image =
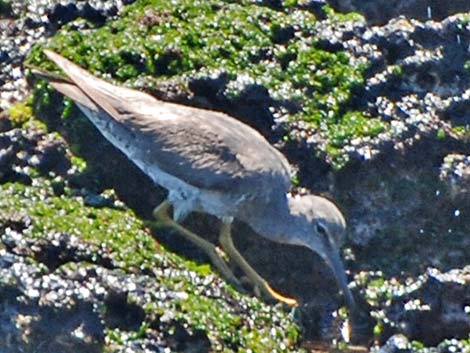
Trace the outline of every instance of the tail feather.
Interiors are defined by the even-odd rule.
[[[71,99],[75,102],[86,107],[91,110],[95,111],[99,109],[95,103],[70,79],[50,72],[45,71],[37,67],[31,66],[30,67],[31,72],[37,77],[41,79],[45,80],[55,89],[65,96],[69,97]]]
[[[165,107],[171,104],[160,101],[146,93],[120,86],[114,85],[104,80],[94,76],[69,60],[56,53],[49,50],[44,50],[45,55],[63,70],[69,79],[71,83],[75,86],[91,101],[98,107],[106,112],[113,119],[121,122],[126,121],[131,117],[135,119],[148,116],[152,112],[156,110],[155,106]],[[71,99],[76,99],[72,95]]]
[[[62,94],[71,99],[76,103],[94,111],[98,111],[99,107],[79,88],[75,85],[70,83],[54,81],[56,82],[51,81],[49,82],[53,88],[60,92]]]

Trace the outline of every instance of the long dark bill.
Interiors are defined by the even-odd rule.
[[[351,311],[355,309],[356,305],[354,298],[349,288],[345,270],[342,261],[338,252],[336,249],[332,249],[329,253],[327,262],[331,269],[332,269],[338,285],[343,293],[346,303],[348,307]]]

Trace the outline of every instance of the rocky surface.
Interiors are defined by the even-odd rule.
[[[5,352],[166,352],[170,351],[193,352],[214,352],[241,347],[255,350],[260,348],[275,352],[298,351],[298,329],[294,321],[279,307],[267,306],[256,299],[242,296],[228,287],[206,267],[200,267],[169,253],[153,240],[148,229],[111,192],[96,194],[88,188],[93,186],[78,162],[72,163],[69,149],[58,135],[45,132],[43,125],[36,121],[27,121],[19,128],[11,126],[0,134],[0,154],[3,158],[0,167],[2,177],[0,207],[0,289],[1,299],[0,322],[0,351]]]
[[[373,114],[390,123],[391,129],[385,134],[381,134],[374,140],[352,141],[349,148],[365,160],[371,160],[380,150],[384,152],[405,150],[424,139],[435,138],[440,130],[443,138],[450,132],[452,127],[465,127],[468,123],[465,119],[465,111],[469,86],[468,55],[468,45],[470,41],[470,30],[467,26],[467,14],[461,14],[447,18],[441,22],[428,21],[424,22],[402,18],[393,19],[383,26],[370,26],[359,23],[348,23],[341,26],[332,26],[331,22],[323,21],[318,24],[318,32],[327,47],[343,47],[359,62],[365,62],[369,65],[365,75],[364,86],[356,100],[356,104],[363,106]],[[449,143],[449,149],[456,147]]]
[[[37,1],[2,1],[3,6],[0,7],[0,108],[5,109],[14,103],[22,100],[29,93],[22,69],[22,63],[34,44],[43,41],[63,25],[79,17],[87,19],[98,26],[118,13],[123,6],[132,2],[132,0],[95,1],[91,0],[66,1],[56,0],[41,0]]]
[[[293,8],[316,16],[322,21],[296,27],[283,23],[271,33],[276,50],[301,36],[314,37],[315,47],[327,53],[347,53],[350,66],[366,65],[350,97],[338,106],[325,104],[334,114],[335,109],[354,112],[348,119],[324,129],[307,121],[290,117],[307,108],[292,97],[288,87],[283,91],[247,74],[234,78],[222,68],[186,72],[180,76],[170,64],[182,58],[182,52],[166,51],[156,68],[169,78],[156,83],[145,76],[132,82],[129,69],[114,72],[138,87],[147,87],[150,92],[166,99],[227,111],[260,130],[287,155],[298,170],[296,182],[310,190],[322,192],[338,202],[347,216],[350,232],[344,255],[354,290],[363,311],[370,311],[375,326],[361,342],[378,352],[427,351],[447,352],[468,350],[467,336],[470,331],[468,284],[469,243],[470,103],[470,7],[467,1],[415,1],[328,1],[339,11],[360,11],[367,19],[331,16],[319,0],[288,7],[280,1],[256,2],[263,7],[293,16]],[[108,341],[105,328],[135,333],[136,322],[128,318],[133,315],[152,327],[136,341],[129,333],[116,351],[160,351],[165,347],[184,351],[188,342],[200,352],[214,345],[207,332],[190,332],[142,316],[146,293],[157,290],[153,278],[122,272],[112,257],[69,234],[54,231],[42,241],[28,239],[21,231],[28,228],[28,215],[12,215],[2,219],[2,289],[5,293],[2,330],[8,338],[10,352],[15,346],[62,349],[64,341],[77,350],[84,344],[92,351],[101,351]],[[70,188],[86,200],[85,205],[106,208],[119,199],[145,219],[165,193],[154,186],[73,112],[73,121],[42,115],[49,128],[58,131],[88,163],[87,172],[70,175],[71,159],[63,139],[52,138],[39,128],[17,129],[11,113],[3,113],[0,129],[0,181],[34,185],[37,175],[54,175],[53,189],[60,195]],[[251,233],[244,225],[237,225],[235,238],[236,246],[275,287],[301,300],[300,321],[304,329],[303,339],[319,339],[343,343],[344,338],[335,331],[344,321],[340,310],[331,315],[341,303],[334,283],[322,261],[302,249],[279,247]],[[16,4],[0,18],[0,83],[0,107],[5,109],[27,94],[20,66],[27,51],[46,34],[51,36],[66,23],[72,23],[70,30],[85,28],[87,33],[118,16],[122,2],[105,3],[81,1],[75,3],[59,2]],[[207,261],[196,249],[163,231],[158,239],[172,250],[194,259]],[[187,223],[216,242],[213,220],[192,216]],[[111,320],[106,314],[115,301],[122,303],[124,293],[131,293],[136,305],[122,307]],[[150,28],[170,19],[171,15],[148,12],[140,20]],[[276,61],[278,53],[265,47],[250,59],[253,63]],[[47,347],[42,343],[44,319],[61,322],[68,313],[65,326],[51,326]],[[57,111],[60,99],[47,90],[37,90],[35,108],[41,107],[40,95],[52,99]],[[73,303],[59,294],[60,310],[53,310],[48,297],[67,290]],[[287,67],[296,60],[286,51],[278,65]],[[115,280],[134,286],[116,294]],[[361,131],[356,125],[366,125],[374,118],[373,133]],[[107,188],[115,188],[117,195],[109,198],[100,194]],[[329,152],[332,145],[342,157],[340,164]],[[135,54],[132,60],[141,70],[145,67]],[[89,23],[71,22],[78,17],[88,18]],[[86,145],[78,136],[95,143]],[[65,262],[79,264],[62,268]],[[40,262],[39,266],[30,263],[29,259]],[[88,261],[93,266],[79,266]]]
[[[449,154],[444,159],[440,171],[440,179],[444,181],[449,186],[450,192],[452,197],[457,199],[463,203],[469,196],[470,184],[469,186],[470,178],[470,156],[459,154]]]
[[[469,268],[465,267],[461,269],[456,269],[443,273],[436,269],[429,269],[426,274],[419,278],[417,282],[409,285],[406,293],[394,297],[391,305],[386,314],[387,321],[385,330],[398,331],[410,339],[420,341],[434,339],[434,342],[428,342],[432,345],[436,345],[445,339],[451,337],[463,339],[467,337],[470,329],[470,319],[468,313],[470,309],[468,305],[469,299],[468,293],[469,289]]]
[[[464,0],[453,1],[450,3],[444,0],[435,0],[431,1],[425,0],[405,0],[375,1],[369,0],[365,1],[357,0],[327,0],[326,2],[339,11],[347,12],[354,11],[360,12],[372,24],[384,24],[390,20],[397,17],[402,16],[409,18],[417,19],[421,21],[432,20],[441,21],[448,17],[458,13],[468,12],[469,8],[468,2]]]
[[[376,352],[400,352],[423,351],[425,349],[415,343],[426,341],[430,345],[436,346],[435,352],[464,351],[469,348],[460,339],[466,339],[470,328],[468,299],[469,280],[467,267],[443,273],[436,269],[430,269],[423,275],[404,286],[396,283],[387,288],[391,295],[391,305],[378,318],[383,330],[384,337],[389,337],[382,347],[372,350]]]

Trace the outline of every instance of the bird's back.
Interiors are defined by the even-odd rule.
[[[78,103],[82,109],[96,113],[93,122],[108,139],[132,160],[139,159],[147,165],[154,165],[164,172],[179,179],[192,186],[202,190],[231,193],[236,196],[244,196],[268,202],[273,192],[285,194],[290,188],[290,168],[287,160],[254,129],[223,113],[160,101],[145,93],[113,85],[95,77],[71,62],[57,54],[47,50],[46,54],[70,77],[70,82],[52,82],[54,87]]]

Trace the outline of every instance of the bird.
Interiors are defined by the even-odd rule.
[[[348,308],[354,310],[356,303],[348,285],[346,274],[340,254],[340,248],[345,240],[346,224],[344,217],[335,203],[324,197],[312,194],[291,196],[290,192],[292,168],[284,155],[273,146],[255,129],[224,113],[160,100],[144,92],[110,83],[95,76],[54,51],[44,49],[45,55],[61,69],[66,77],[41,72],[37,74],[48,81],[53,88],[71,99],[107,140],[119,150],[156,184],[168,190],[168,197],[153,210],[153,216],[165,225],[171,227],[204,251],[224,278],[236,286],[241,284],[221,255],[217,246],[182,225],[181,221],[191,212],[210,214],[220,219],[219,242],[225,254],[239,266],[257,290],[278,301],[294,306],[298,305],[297,300],[283,295],[272,289],[269,283],[257,273],[235,247],[232,238],[232,224],[235,219],[245,223],[261,236],[273,242],[306,247],[321,257],[331,269]]]

